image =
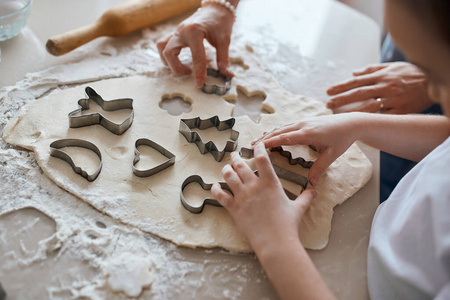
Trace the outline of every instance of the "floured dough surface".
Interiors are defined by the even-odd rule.
[[[234,251],[244,252],[251,251],[249,244],[240,233],[225,209],[208,205],[201,214],[192,214],[184,209],[180,201],[180,187],[185,178],[193,174],[199,174],[206,183],[222,181],[221,170],[228,161],[228,155],[220,162],[216,162],[211,154],[202,155],[195,144],[188,143],[178,131],[181,118],[200,117],[204,119],[216,115],[223,121],[232,115],[234,105],[229,102],[237,99],[238,91],[247,95],[264,95],[263,109],[271,113],[261,115],[259,123],[254,122],[245,116],[237,117],[234,129],[240,132],[238,142],[239,146],[249,147],[251,142],[264,132],[284,123],[297,121],[309,116],[332,114],[322,103],[310,98],[290,93],[282,89],[269,73],[262,70],[257,59],[251,51],[244,50],[241,57],[248,69],[236,66],[231,90],[225,96],[209,95],[196,88],[192,77],[160,76],[156,78],[141,76],[104,80],[55,92],[29,105],[22,114],[11,121],[4,130],[4,138],[6,142],[35,151],[37,161],[44,171],[56,184],[79,197],[97,209],[117,219],[180,245],[191,247],[220,247]],[[345,201],[365,185],[372,175],[372,167],[369,161],[357,146],[353,145],[346,153],[333,163],[323,176],[317,187],[318,195],[303,219],[300,238],[306,248],[320,249],[326,246],[331,228],[333,207]],[[83,89],[89,85],[106,100],[132,97],[135,116],[132,126],[122,135],[115,135],[99,125],[76,128],[69,128],[68,113],[78,108],[78,100],[86,97]],[[75,173],[65,161],[50,156],[50,145],[53,141],[64,138],[80,138],[94,143],[102,153],[103,168],[97,179],[91,183]],[[142,178],[132,174],[135,141],[141,138],[151,139],[176,155],[176,162],[172,167],[150,177]],[[191,104],[191,112],[173,116],[159,106],[163,98],[179,96]],[[145,150],[141,155],[142,164],[158,163],[158,155]],[[277,158],[277,164],[307,176],[308,170],[297,166],[283,165],[283,158]],[[295,192],[297,187],[285,187]],[[299,149],[314,156],[309,150]],[[85,163],[82,156],[78,163]],[[145,158],[144,152],[152,157]]]

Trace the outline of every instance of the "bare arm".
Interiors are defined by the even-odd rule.
[[[335,299],[326,285],[300,242],[298,229],[303,215],[316,195],[316,191],[309,189],[305,191],[294,201],[288,199],[272,167],[271,162],[262,144],[255,146],[255,161],[259,174],[258,178],[247,164],[235,153],[231,156],[231,164],[224,167],[223,171],[224,179],[233,192],[233,196],[221,189],[220,185],[214,184],[212,190],[214,197],[227,209],[241,231],[250,243],[263,267],[278,293],[282,299]]]
[[[266,147],[301,144],[308,145],[314,145],[320,154],[309,173],[309,178],[312,185],[316,185],[322,173],[358,139],[373,147],[404,158],[419,161],[447,138],[450,133],[450,120],[443,116],[409,115],[386,115],[354,112],[313,118],[276,128],[264,135],[255,142],[263,142]]]

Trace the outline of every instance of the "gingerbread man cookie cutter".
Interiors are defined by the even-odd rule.
[[[100,151],[97,146],[92,143],[85,140],[77,139],[61,139],[55,141],[50,144],[50,156],[61,159],[67,162],[72,168],[75,173],[80,175],[86,179],[90,182],[94,181],[100,173],[102,168],[102,156]],[[60,149],[66,147],[79,147],[87,149],[92,151],[99,157],[100,161],[99,165],[96,171],[91,174],[89,174],[84,170],[76,165],[73,160],[71,156],[62,150]]]
[[[88,98],[80,99],[78,102],[79,108],[69,113],[69,127],[76,128],[99,124],[111,132],[117,135],[123,134],[132,124],[134,117],[133,100],[129,98],[125,98],[112,100],[104,100],[95,90],[90,87],[86,87],[85,91]],[[123,109],[131,109],[129,116],[121,123],[116,123],[103,116],[101,113],[94,113],[83,115],[82,111],[89,109],[89,100],[94,100],[104,111],[115,111]]]
[[[233,129],[236,120],[232,118],[222,121],[221,122],[218,116],[214,116],[205,120],[198,117],[189,119],[181,119],[180,122],[179,131],[186,139],[190,143],[195,143],[197,146],[201,154],[211,153],[217,162],[221,161],[225,155],[226,152],[231,152],[235,150],[237,146],[236,142],[240,133]],[[217,146],[211,141],[204,143],[199,133],[193,130],[197,128],[201,130],[207,129],[215,126],[218,131],[221,131],[231,129],[230,139],[227,141],[223,150],[218,150]]]

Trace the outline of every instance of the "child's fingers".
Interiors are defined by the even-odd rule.
[[[240,178],[231,165],[227,164],[222,170],[222,173],[225,180],[228,185],[233,192],[234,193],[240,191],[240,189],[242,182]]]
[[[244,161],[235,151],[231,155],[232,166],[235,171],[238,175],[244,184],[250,181],[256,177],[254,173],[249,166]]]
[[[294,202],[294,205],[296,208],[300,218],[301,218],[308,209],[312,201],[317,195],[317,191],[312,189],[307,189],[298,196]]]
[[[310,139],[300,131],[294,131],[296,132],[283,133],[279,135],[266,139],[264,139],[260,142],[264,143],[265,147],[268,148],[276,147],[286,145],[294,145],[298,144],[303,145],[308,145],[312,144],[312,143],[311,139]]]
[[[215,199],[223,206],[228,209],[230,206],[232,202],[233,198],[233,196],[226,192],[221,188],[220,184],[216,182],[217,183],[214,183],[211,189],[211,192],[214,198]]]
[[[271,161],[265,149],[264,144],[260,143],[255,146],[254,151],[254,159],[259,175],[260,179],[274,180],[278,180],[277,176],[275,173],[274,169],[273,169]]]
[[[253,144],[255,144],[260,141],[276,136],[280,134],[290,132],[296,130],[300,129],[299,128],[298,124],[290,123],[291,124],[286,124],[280,127],[272,129],[272,130],[266,133],[261,137],[255,141],[254,142]]]
[[[321,176],[330,165],[338,158],[327,153],[326,149],[317,159],[314,163],[309,172],[309,180],[312,186],[316,186]]]

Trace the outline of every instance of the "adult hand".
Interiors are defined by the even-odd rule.
[[[234,19],[234,15],[226,8],[220,5],[206,5],[200,9],[184,21],[179,24],[175,32],[157,43],[158,50],[161,58],[164,64],[169,66],[175,73],[185,75],[193,72],[188,66],[182,63],[178,57],[182,48],[189,47],[192,54],[193,66],[197,87],[202,87],[206,79],[206,74],[207,62],[203,39],[206,39],[210,44],[216,48],[217,64],[219,71],[223,74],[229,76],[234,76],[231,72],[227,70],[229,63],[229,57],[228,52]]]
[[[286,145],[294,145],[298,144],[314,146],[319,155],[309,172],[309,182],[314,186],[317,184],[323,172],[357,140],[359,128],[358,121],[365,117],[362,114],[352,113],[340,114],[310,118],[296,123],[287,124],[264,134],[262,137],[253,142],[253,144],[262,143],[268,148]]]
[[[353,73],[354,77],[348,80],[330,87],[326,92],[332,97],[327,104],[327,108],[334,109],[352,103],[364,101],[360,106],[346,111],[378,112],[381,111],[386,113],[395,114],[419,113],[430,106],[434,103],[428,98],[426,88],[426,77],[423,71],[415,65],[405,62],[395,62],[393,63],[385,63],[373,65],[359,71]],[[375,99],[381,98],[381,103]]]
[[[250,243],[256,252],[274,243],[280,239],[280,232],[284,238],[289,238],[291,242],[298,241],[299,237],[298,229],[303,215],[316,195],[316,191],[308,189],[298,196],[296,200],[292,201],[288,199],[276,174],[264,146],[260,144],[254,148],[254,159],[259,176],[256,176],[249,166],[244,162],[236,152],[232,153],[231,164],[224,167],[222,173],[227,184],[233,192],[234,196],[221,189],[219,184],[215,183],[212,188],[212,194],[229,212],[240,230]]]

